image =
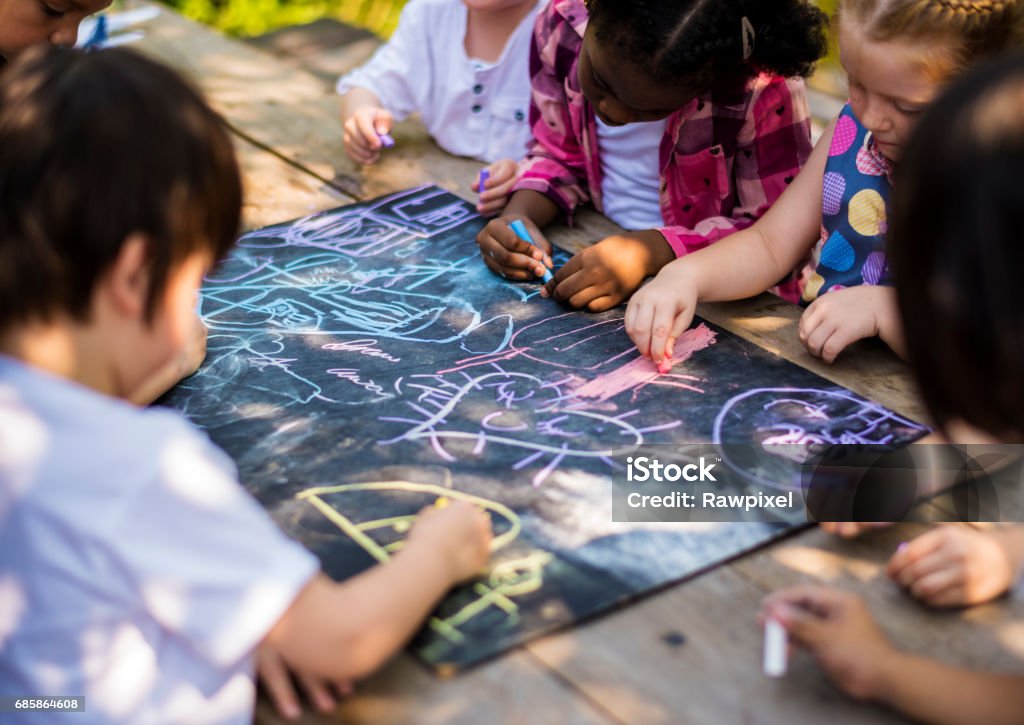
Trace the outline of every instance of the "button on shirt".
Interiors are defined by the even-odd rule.
[[[452,0],[413,0],[404,7],[395,35],[365,65],[341,78],[336,89],[342,95],[355,87],[366,88],[374,93],[398,121],[418,112],[429,133],[443,149],[453,154],[475,158],[489,163],[503,158],[522,159],[531,135],[527,117],[530,100],[529,54],[533,25],[540,2],[520,23],[509,39],[498,62],[491,64],[467,57],[464,46],[468,11],[463,3]]]

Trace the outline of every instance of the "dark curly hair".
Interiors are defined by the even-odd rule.
[[[817,60],[826,53],[828,19],[824,13],[805,0],[588,0],[590,25],[598,41],[615,48],[624,59],[646,70],[657,81],[699,90],[734,87],[763,72],[784,77],[810,75]]]
[[[1024,124],[1019,110],[1024,106],[1024,55],[1016,53],[1004,59],[981,65],[957,81],[924,113],[905,149],[899,170],[900,182],[894,189],[888,248],[903,324],[909,362],[933,419],[941,428],[958,419],[1008,442],[1024,438],[1024,295],[1020,280],[1024,249],[1019,240],[1024,226],[1024,188],[1019,181],[1024,162]]]

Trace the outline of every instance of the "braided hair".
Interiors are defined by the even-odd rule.
[[[1005,50],[1020,45],[1024,39],[1024,3],[1017,0],[841,0],[837,13],[839,22],[848,17],[859,23],[869,39],[882,42],[900,40],[931,44],[945,43],[952,53],[947,60],[952,66],[951,71],[961,70],[981,59],[1001,54]]]
[[[780,76],[808,76],[827,49],[827,16],[806,0],[588,0],[590,26],[599,42],[614,49],[625,60],[645,70],[657,81],[698,90],[740,86],[762,72]]]

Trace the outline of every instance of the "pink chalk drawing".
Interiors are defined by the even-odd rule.
[[[661,374],[655,364],[647,358],[638,357],[612,371],[585,382],[574,390],[576,397],[594,399],[603,402],[628,390],[632,390],[635,397],[639,390],[649,384],[665,385],[703,393],[703,389],[689,383],[679,382],[684,380],[697,381],[695,376],[683,374]],[[702,322],[696,327],[687,331],[675,342],[672,366],[683,364],[694,354],[709,347],[716,342],[717,334]]]

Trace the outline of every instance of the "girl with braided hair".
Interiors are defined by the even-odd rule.
[[[1024,160],[1024,55],[1014,54],[978,68],[954,84],[924,115],[901,159],[889,245],[911,369],[918,380],[924,400],[940,428],[953,440],[1018,444],[1024,439],[1024,387],[1021,372],[1024,349],[1024,299],[1018,275],[1024,256],[1019,238],[1024,219],[1024,189],[1018,181]],[[809,652],[839,688],[854,698],[876,701],[899,710],[916,721],[932,723],[1024,723],[1024,675],[963,670],[893,648],[860,598],[836,588],[802,585],[775,592],[765,600],[761,617],[777,621],[788,630],[791,642]],[[1015,575],[1008,559],[995,555],[970,578]],[[1001,471],[1000,491],[1021,479],[1020,460]],[[964,579],[938,575],[936,595],[945,587],[963,591]],[[975,555],[966,556],[967,565],[980,563]]]
[[[840,59],[849,76],[850,100],[837,119],[827,128],[802,172],[758,222],[708,249],[673,262],[631,300],[626,316],[626,330],[641,352],[657,362],[671,352],[673,342],[691,323],[696,302],[741,299],[764,291],[812,252],[812,261],[804,273],[802,303],[807,306],[799,326],[800,339],[811,353],[831,363],[845,347],[860,339],[877,336],[902,355],[903,339],[883,243],[887,227],[888,199],[903,145],[921,113],[947,82],[970,65],[1018,45],[1024,40],[1023,3],[1016,0],[840,0],[837,11]]]
[[[529,118],[534,138],[503,214],[489,223],[477,238],[485,263],[495,272],[519,281],[544,276],[552,248],[539,229],[588,202],[630,232],[606,238],[573,257],[541,291],[573,306],[599,312],[619,304],[665,264],[752,224],[794,179],[811,151],[809,117],[802,79],[824,53],[826,17],[806,0],[553,0],[537,19],[531,53],[532,100]],[[539,249],[519,240],[509,224],[518,219],[525,223]]]

